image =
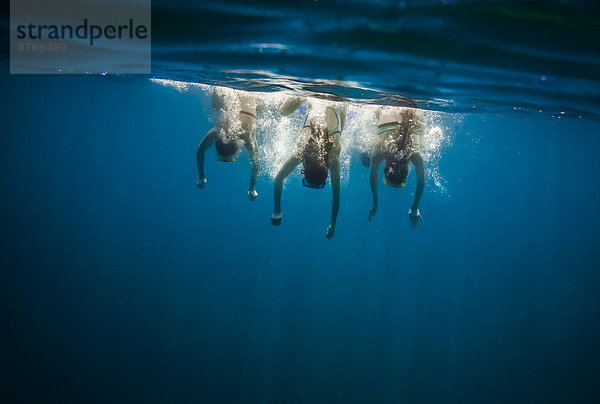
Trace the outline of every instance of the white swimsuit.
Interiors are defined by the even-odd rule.
[[[309,110],[307,112],[302,131],[300,136],[298,139],[295,151],[295,155],[301,158],[305,148],[311,136],[311,131],[309,130],[310,126],[310,122],[315,119],[319,119],[323,118],[323,114],[315,114],[310,105],[309,106]],[[334,112],[336,119],[336,126],[332,129],[328,128],[329,135],[339,134],[341,135],[342,128],[341,125],[342,120],[341,119],[342,108],[328,106],[324,109],[330,109]]]

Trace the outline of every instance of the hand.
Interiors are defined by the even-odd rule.
[[[423,223],[423,220],[418,209],[409,209],[408,213],[412,228],[417,228],[419,225],[419,223]]]
[[[248,192],[248,198],[252,201],[256,200],[256,199],[258,196],[258,194],[256,190],[254,189],[249,189]]]
[[[196,184],[199,189],[204,189],[206,185],[207,181],[208,180],[204,177],[202,177]]]
[[[375,215],[378,208],[378,206],[377,205],[373,205],[371,209],[369,211],[369,216],[368,221],[371,222]]]
[[[330,239],[334,236],[335,232],[335,225],[329,225],[326,231],[326,236],[329,240]]]
[[[271,224],[275,226],[279,226],[281,224],[282,216],[281,212],[275,212],[271,217]]]

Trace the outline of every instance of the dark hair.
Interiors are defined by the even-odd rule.
[[[215,146],[218,154],[224,157],[231,157],[235,155],[238,151],[239,147],[237,140],[231,137],[222,134],[215,137]]]
[[[391,184],[396,186],[400,186],[406,179],[408,174],[409,168],[408,163],[408,159],[404,159],[400,160],[396,159],[388,159],[384,167],[384,174],[387,181]]]
[[[415,110],[412,108],[404,108],[401,112],[401,120],[400,125],[402,132],[407,133],[411,132],[411,131],[415,124],[416,117]]]
[[[415,115],[414,110],[407,108],[401,112],[401,120],[396,131],[395,131],[389,136],[384,145],[384,155],[386,160],[398,160],[398,161],[409,158],[413,151],[412,146],[412,138],[411,134],[415,123]]]
[[[313,120],[310,125],[311,135],[304,151],[303,156],[303,160],[304,172],[306,181],[315,186],[322,184],[326,181],[328,173],[328,161],[329,153],[332,147],[332,142],[329,136],[328,130],[324,125],[316,124]]]
[[[312,185],[317,186],[321,185],[326,181],[328,174],[328,168],[324,161],[312,154],[304,154],[303,159],[304,173],[306,181]]]

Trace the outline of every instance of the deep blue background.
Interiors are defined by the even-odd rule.
[[[169,402],[594,402],[600,398],[599,212],[598,122],[514,113],[467,115],[438,164],[448,192],[434,192],[430,178],[420,207],[426,224],[416,232],[410,228],[406,212],[412,200],[414,176],[404,191],[381,187],[380,208],[374,223],[367,223],[370,196],[366,170],[355,161],[342,191],[342,204],[335,239],[327,240],[324,234],[329,215],[330,193],[302,189],[297,176],[289,180],[284,191],[284,219],[280,229],[268,225],[272,207],[272,181],[265,175],[258,182],[259,199],[251,204],[246,196],[249,165],[246,155],[235,166],[216,163],[212,149],[207,158],[208,187],[202,192],[195,187],[195,147],[210,126],[206,116],[208,101],[194,93],[180,93],[142,79],[119,80],[97,77],[20,77],[1,74],[3,134],[0,138],[3,338],[1,355],[6,393],[17,401],[106,402],[154,401]]]

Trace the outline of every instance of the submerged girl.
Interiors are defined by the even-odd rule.
[[[383,184],[394,187],[403,188],[406,184],[406,179],[409,169],[409,161],[414,165],[417,178],[417,182],[414,201],[408,213],[412,228],[417,227],[422,220],[418,207],[424,188],[424,165],[422,156],[413,145],[414,134],[422,135],[424,131],[424,116],[422,112],[412,108],[382,107],[377,112],[378,123],[377,138],[370,160],[370,182],[373,200],[373,204],[369,212],[369,223],[373,219],[378,208],[378,178],[380,165],[385,160]]]
[[[196,156],[199,179],[197,187],[203,190],[207,183],[204,168],[205,153],[214,142],[217,153],[217,160],[225,162],[235,162],[242,142],[248,151],[252,167],[248,192],[248,197],[252,202],[257,198],[258,194],[255,188],[260,169],[259,154],[256,138],[256,123],[257,101],[253,96],[242,92],[226,93],[222,90],[214,89],[212,97],[212,105],[213,109],[219,110],[219,116],[215,125],[206,135],[198,147]]]
[[[340,139],[345,122],[347,106],[339,103],[326,105],[321,102],[311,101],[305,98],[294,97],[285,101],[280,108],[280,114],[287,116],[304,104],[308,105],[306,117],[301,133],[292,156],[286,161],[276,176],[274,186],[274,212],[270,220],[273,225],[279,226],[282,220],[281,203],[282,190],[284,181],[301,162],[304,176],[302,183],[305,187],[317,189],[324,189],[329,171],[331,175],[332,201],[331,221],[326,231],[327,238],[332,238],[335,233],[336,222],[339,209],[340,191],[340,167],[339,156],[341,148]]]

